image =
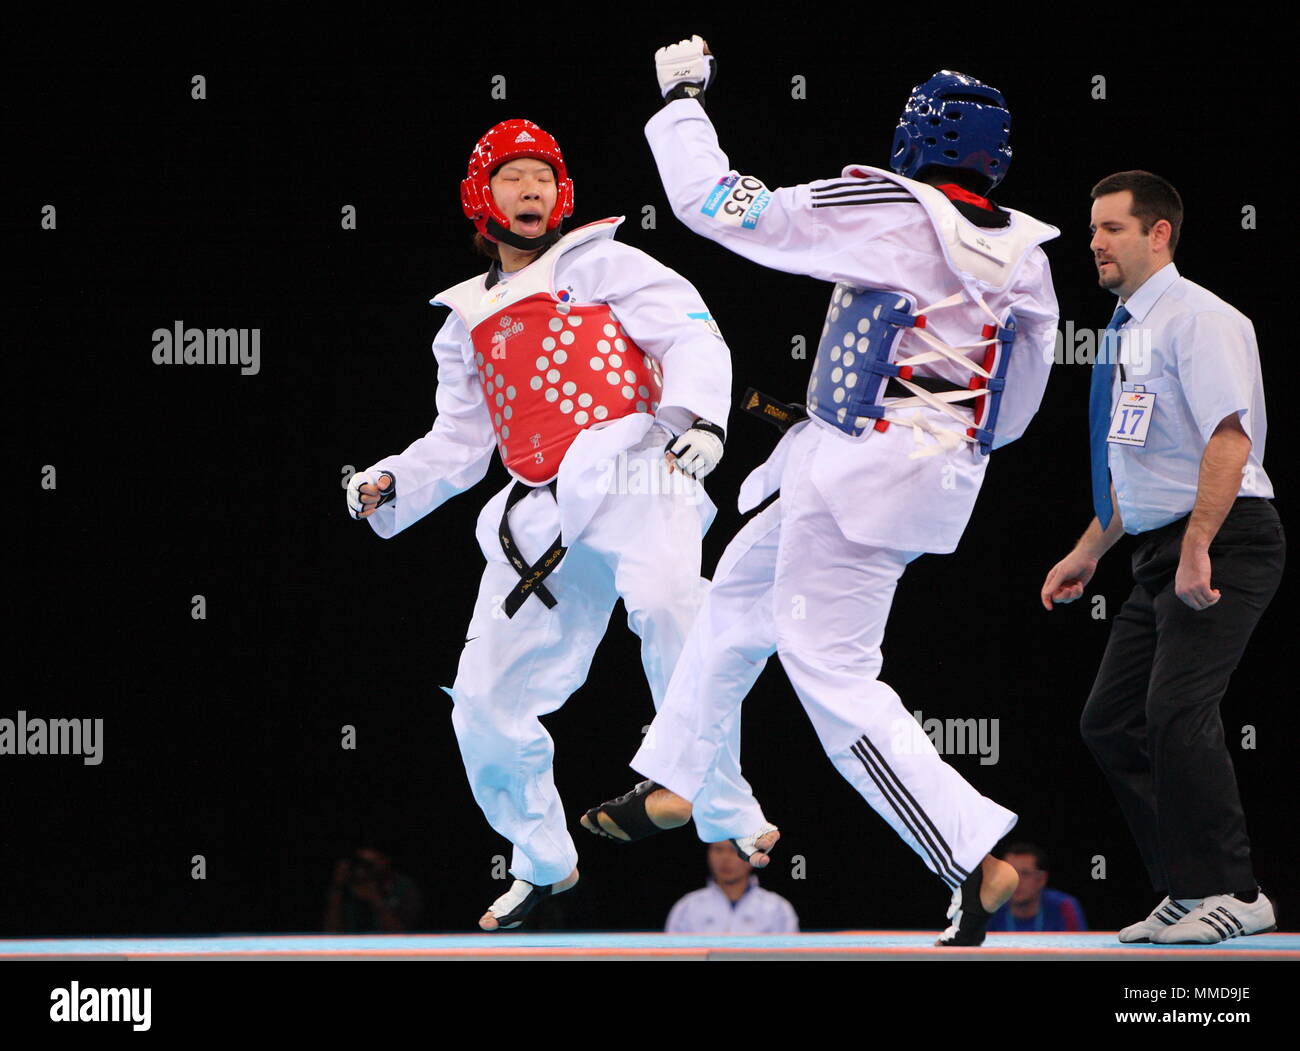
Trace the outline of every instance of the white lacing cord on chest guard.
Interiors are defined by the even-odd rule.
[[[975,420],[959,411],[955,403],[968,402],[993,393],[987,385],[974,389],[931,392],[899,376],[893,380],[912,393],[913,397],[881,397],[881,405],[887,411],[883,419],[887,422],[912,427],[916,446],[910,455],[910,459],[926,457],[958,448],[964,442],[978,445],[979,439],[968,433]],[[918,324],[910,330],[933,349],[894,362],[901,370],[945,359],[987,382],[994,378],[993,374],[966,356],[965,352],[998,343],[1001,324],[978,291],[969,289],[954,294],[917,311],[915,316],[920,322],[933,311],[961,304],[969,294],[991,321],[992,335],[969,344],[953,347],[930,333],[924,324]],[[939,426],[919,411],[923,406],[942,412],[961,426],[960,430]],[[927,441],[924,435],[930,435],[935,441]],[[903,414],[906,409],[912,409],[910,415]]]

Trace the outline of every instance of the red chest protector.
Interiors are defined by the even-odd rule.
[[[521,272],[485,291],[483,275],[440,293],[432,302],[454,308],[471,335],[474,365],[478,372],[503,462],[513,476],[533,486],[555,479],[566,451],[583,429],[637,412],[655,413],[663,385],[660,367],[629,338],[607,304],[580,304],[565,290],[555,291],[553,276],[556,262],[565,251],[586,241],[612,235],[619,220],[609,219],[580,228],[566,235]]]

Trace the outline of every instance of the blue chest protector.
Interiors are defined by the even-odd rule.
[[[902,293],[857,288],[843,283],[836,284],[813,366],[807,396],[807,411],[848,435],[858,438],[869,426],[883,431],[889,424],[886,413],[891,407],[882,403],[889,379],[913,380],[911,365],[896,360],[895,349],[903,328],[925,328],[925,314],[912,314],[916,304]],[[1016,331],[1015,317],[1011,315],[1003,326],[984,325],[982,337],[987,344],[982,370],[991,374],[986,378],[972,368],[971,390],[987,389],[989,393],[975,397],[973,424],[966,433],[987,456],[994,439],[999,406]],[[968,367],[974,364],[955,350],[952,356]],[[918,403],[917,398],[908,398],[908,408]]]

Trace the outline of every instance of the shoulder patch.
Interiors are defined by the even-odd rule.
[[[746,229],[755,229],[773,195],[759,179],[749,176],[743,176],[733,172],[719,180],[706,199],[701,209],[702,214],[717,222]]]

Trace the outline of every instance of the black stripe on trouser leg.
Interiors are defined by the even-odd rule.
[[[861,739],[866,747],[871,749],[877,760],[908,801],[915,812],[930,830],[954,870],[959,873],[962,880],[970,876],[970,872],[956,863],[953,853],[941,834],[920,805],[893,771],[880,753],[865,735]]]
[[[895,793],[891,791],[892,786],[886,785],[873,767],[865,749],[860,749],[860,745],[856,742],[851,748],[852,753],[859,759],[872,781],[898,817],[907,828],[929,859],[933,870],[948,885],[954,889],[960,886],[962,880],[944,871],[947,867],[936,853],[933,845],[913,823],[911,815],[900,806]]]

